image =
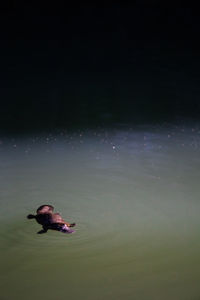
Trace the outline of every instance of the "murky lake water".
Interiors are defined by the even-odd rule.
[[[200,126],[163,126],[123,127],[112,129],[53,133],[20,137],[2,137],[0,147],[0,210],[0,245],[1,249],[0,262],[1,277],[0,288],[2,300],[44,298],[51,300],[73,299],[104,300],[108,299],[163,300],[200,300],[199,269],[200,251]],[[33,220],[27,220],[26,215],[33,212],[42,204],[52,204],[68,222],[77,222],[76,233],[69,235],[52,231],[42,235],[35,234],[42,227]]]

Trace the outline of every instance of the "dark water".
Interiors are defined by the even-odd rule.
[[[199,284],[200,272],[199,266],[200,254],[200,183],[200,129],[199,125],[175,126],[166,126],[121,127],[117,129],[102,129],[90,131],[62,132],[55,134],[48,133],[32,136],[2,138],[0,148],[0,192],[1,210],[0,245],[1,249],[0,264],[1,275],[0,286],[2,300],[46,298],[50,300],[59,299],[96,299],[177,300],[200,300],[200,288]],[[45,203],[52,204],[68,222],[77,222],[76,234],[68,235],[51,231],[43,235],[35,234],[41,227],[33,220],[27,220],[26,215],[35,211],[38,206]]]

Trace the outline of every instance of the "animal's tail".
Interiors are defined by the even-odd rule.
[[[28,219],[32,219],[35,218],[35,215],[29,214],[27,217]]]

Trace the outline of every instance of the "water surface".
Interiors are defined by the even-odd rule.
[[[2,137],[0,147],[0,197],[1,213],[0,244],[1,250],[0,263],[1,275],[0,286],[2,300],[46,298],[50,300],[71,298],[72,299],[106,299],[167,300],[196,300],[200,298],[199,276],[200,240],[200,220],[199,216],[200,206],[199,194],[200,162],[200,127],[194,124],[185,126],[178,125],[146,126],[118,126],[114,129],[80,130],[72,132],[64,131],[25,136]],[[27,220],[26,215],[33,212],[42,204],[51,204],[68,221],[77,223],[76,234],[68,235],[52,231],[42,235],[36,234],[40,227],[34,220]]]

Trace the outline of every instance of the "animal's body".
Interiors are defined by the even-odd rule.
[[[73,227],[77,224],[73,223],[69,223],[63,220],[60,214],[58,213],[53,213],[54,207],[50,205],[43,205],[39,207],[36,212],[38,214],[34,215],[30,214],[26,217],[29,219],[36,219],[37,222],[42,225],[43,229],[38,232],[38,234],[46,233],[49,229],[54,230],[60,231],[66,233],[71,233],[75,231],[70,228],[71,227]]]

